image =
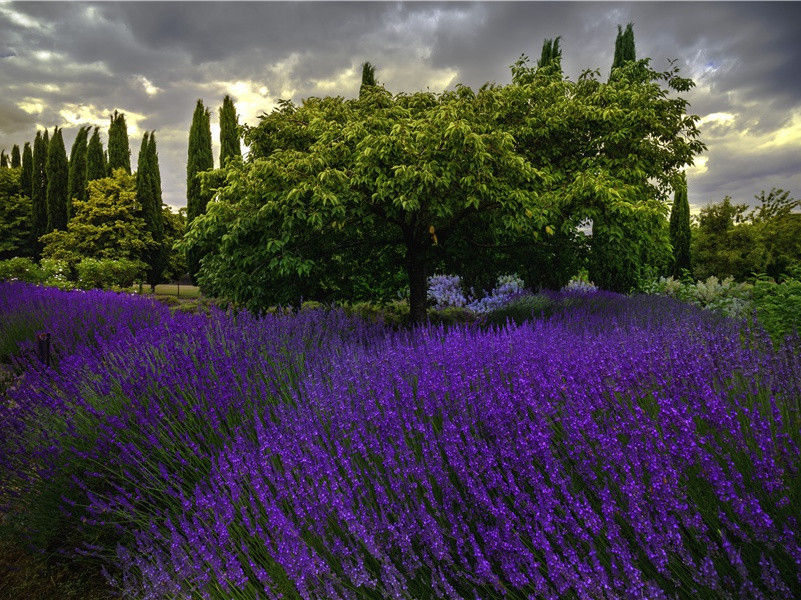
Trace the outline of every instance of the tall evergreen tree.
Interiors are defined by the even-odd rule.
[[[673,249],[673,273],[675,277],[680,277],[683,270],[691,270],[691,243],[690,210],[687,191],[686,174],[682,173],[681,179],[675,188],[674,199],[670,216],[670,239]]]
[[[0,168],[8,168],[9,166],[8,157],[3,149],[1,152],[0,150]]]
[[[553,40],[549,39],[544,40],[540,59],[537,65],[539,69],[548,65],[555,64],[560,73],[561,71],[561,50],[559,46],[560,35]]]
[[[360,97],[364,92],[365,88],[369,86],[374,86],[378,84],[375,77],[375,67],[369,62],[364,62],[362,66],[362,76],[360,88]]]
[[[615,42],[615,51],[611,71],[613,72],[619,67],[627,62],[636,60],[636,56],[633,29],[632,23],[629,23],[624,31],[620,25],[618,25],[618,33]]]
[[[23,149],[21,161],[21,165],[22,169],[21,173],[20,186],[23,194],[32,197],[33,167],[32,153],[30,143],[26,142]]]
[[[107,175],[107,168],[103,149],[99,134],[99,128],[95,127],[87,146],[87,172],[86,176],[87,182],[106,177]]]
[[[13,168],[18,168],[21,166],[21,162],[20,149],[18,145],[15,143],[12,149],[10,165]]]
[[[68,198],[68,220],[73,215],[72,204],[73,200],[85,201],[87,198],[87,139],[89,127],[82,127],[79,131],[73,144],[71,151],[69,165]]]
[[[198,173],[208,170],[213,169],[213,159],[210,126],[210,113],[204,106],[202,100],[198,100],[195,109],[189,135],[187,170],[187,228],[194,218],[205,212],[210,195],[202,190]],[[195,282],[201,257],[196,251],[187,256],[190,274]]]
[[[55,230],[66,230],[68,219],[68,194],[69,166],[61,130],[55,127],[54,133],[49,143],[48,148],[46,168],[47,178],[47,228],[48,232]]]
[[[108,168],[111,173],[116,169],[120,168],[124,168],[127,173],[131,173],[129,143],[126,123],[124,114],[116,111],[111,116],[109,131],[108,148]]]
[[[236,110],[233,102],[230,96],[226,95],[219,111],[220,123],[220,167],[224,166],[228,158],[241,156],[241,151]]]
[[[47,129],[42,133],[37,131],[34,143],[32,166],[32,181],[31,194],[33,214],[33,234],[36,241],[37,257],[41,250],[41,245],[38,241],[39,237],[48,233],[47,224],[47,175],[46,168],[49,139]]]
[[[160,282],[166,263],[166,252],[164,246],[164,229],[159,169],[155,135],[153,132],[144,135],[138,161],[136,182],[137,196],[142,209],[142,214],[146,225],[146,229],[155,243],[145,251],[144,259],[148,266],[147,279],[151,286],[151,290],[155,290],[155,285]]]

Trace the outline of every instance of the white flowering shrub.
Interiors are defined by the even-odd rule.
[[[668,295],[720,313],[732,318],[749,318],[753,311],[752,292],[753,286],[746,283],[737,283],[731,276],[721,280],[714,276],[692,283],[677,280],[672,277],[662,277],[647,284],[643,288],[643,293]]]
[[[435,275],[428,278],[427,298],[433,302],[435,309],[440,310],[449,307],[464,307],[468,302],[462,289],[461,278],[456,275]]]
[[[562,289],[562,291],[585,293],[590,293],[595,292],[599,289],[593,283],[579,277],[573,277]]]
[[[504,305],[510,299],[524,290],[524,281],[516,274],[500,275],[492,291],[480,298],[474,298],[471,294],[465,295],[460,277],[455,275],[437,275],[429,277],[427,297],[434,303],[434,308],[440,310],[453,307],[460,308],[466,308],[474,313],[481,314],[494,310]]]

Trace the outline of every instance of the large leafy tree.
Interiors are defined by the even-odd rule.
[[[21,165],[21,157],[19,145],[13,144],[10,162],[10,168],[19,168]]]
[[[674,200],[670,216],[670,238],[673,251],[673,274],[677,277],[681,276],[682,272],[691,269],[691,257],[690,253],[691,245],[690,212],[687,190],[686,176],[683,172],[675,190]]]
[[[32,183],[31,192],[33,223],[33,236],[36,240],[48,232],[47,225],[47,176],[46,167],[49,139],[47,129],[43,132],[37,131],[34,143],[32,162]],[[37,241],[37,254],[41,247]]]
[[[233,101],[229,95],[226,95],[219,111],[220,125],[220,167],[224,166],[228,159],[241,156],[240,136],[239,134],[236,110]]]
[[[127,130],[127,126],[124,113],[120,113],[116,111],[110,116],[110,123],[108,135],[108,153],[107,168],[109,173],[113,173],[117,168],[123,168],[129,173],[131,172],[129,140]]]
[[[61,130],[56,127],[48,146],[46,167],[47,177],[47,230],[51,231],[56,229],[65,230],[68,222],[68,204],[69,200],[68,191],[69,167]]]
[[[187,217],[189,225],[196,218],[205,213],[207,204],[211,196],[210,192],[202,188],[199,173],[213,169],[213,163],[212,144],[210,126],[210,113],[204,106],[202,100],[198,100],[194,112],[189,135],[187,170]],[[188,255],[189,270],[193,280],[196,278],[199,268],[202,255],[198,248],[194,248]]]
[[[0,171],[0,260],[21,256],[32,256],[33,252],[31,232],[31,201],[21,184],[21,168],[5,168]]]
[[[68,217],[72,216],[71,204],[73,200],[85,200],[87,196],[86,186],[87,180],[87,140],[89,127],[81,127],[77,134],[71,150],[69,164],[68,197]]]
[[[140,261],[153,242],[142,215],[141,205],[137,202],[135,177],[120,168],[110,177],[91,181],[88,185],[88,197],[86,201],[75,201],[75,214],[65,230],[57,230],[42,237],[43,247],[42,256],[66,261],[74,266],[84,258],[126,259]]]
[[[87,171],[86,176],[87,182],[97,179],[103,178],[107,176],[107,167],[103,147],[99,135],[99,128],[95,127],[92,135],[88,142],[87,151]]]

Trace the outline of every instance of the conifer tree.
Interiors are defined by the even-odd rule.
[[[619,24],[618,27],[618,32],[615,43],[615,51],[611,71],[613,72],[619,67],[627,62],[636,60],[636,56],[634,40],[633,27],[632,23],[628,23],[625,32]]]
[[[557,36],[554,40],[548,39],[544,41],[540,59],[537,65],[539,69],[548,65],[555,64],[560,73],[561,71],[561,50],[559,47],[559,43],[561,36]]]
[[[228,158],[241,156],[241,152],[236,111],[234,104],[230,96],[226,95],[219,111],[220,123],[220,167],[224,166]]]
[[[103,149],[99,134],[99,128],[96,126],[87,146],[87,182],[106,177],[107,173],[106,163]]]
[[[364,62],[362,66],[362,78],[360,88],[360,97],[364,92],[365,88],[369,86],[374,86],[378,84],[375,77],[375,67],[369,62]]]
[[[68,220],[72,215],[72,204],[73,200],[85,201],[87,197],[87,139],[89,127],[82,127],[79,131],[73,144],[70,157],[69,166],[68,197]]]
[[[10,166],[13,168],[19,168],[21,165],[21,159],[19,146],[16,144],[14,144],[11,155]]]
[[[1,151],[0,152],[0,168],[7,168],[9,167],[8,158],[4,150],[3,150]]]
[[[159,169],[155,136],[153,132],[144,135],[139,155],[136,181],[137,197],[140,204],[147,231],[155,242],[145,252],[144,259],[148,266],[147,279],[151,286],[151,290],[155,290],[155,286],[161,279],[166,263],[166,254],[164,246],[164,230]]]
[[[66,230],[68,218],[68,191],[69,167],[61,130],[55,127],[54,133],[49,143],[48,148],[46,167],[47,179],[47,231],[60,230]]]
[[[682,270],[691,270],[691,244],[690,211],[687,190],[686,174],[682,173],[681,179],[675,189],[674,200],[670,216],[670,239],[673,249],[673,275],[679,278],[682,274]]]
[[[32,197],[33,167],[32,153],[30,143],[26,142],[23,149],[21,161],[21,166],[22,168],[20,182],[20,186],[23,194]]]
[[[47,129],[42,133],[37,131],[34,143],[32,162],[32,179],[31,194],[33,213],[33,234],[36,241],[37,257],[41,250],[41,245],[38,241],[39,237],[48,233],[47,224],[47,179],[46,166],[49,141]]]
[[[129,143],[128,138],[127,127],[124,114],[116,111],[112,115],[109,129],[108,152],[108,168],[110,173],[119,168],[124,168],[127,173],[131,173]]]
[[[202,100],[198,100],[195,109],[189,135],[187,170],[187,228],[194,218],[205,212],[207,202],[210,198],[209,194],[202,191],[198,173],[213,169],[213,159],[210,126],[210,113],[204,106]],[[190,274],[194,282],[199,269],[201,257],[196,251],[187,256]]]

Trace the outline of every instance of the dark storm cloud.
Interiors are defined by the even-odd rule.
[[[544,38],[562,37],[564,73],[573,78],[586,68],[599,70],[603,79],[608,76],[617,26],[633,21],[638,56],[649,56],[661,70],[671,57],[698,86],[687,94],[692,112],[706,118],[700,127],[709,150],[690,172],[690,200],[696,207],[730,194],[738,201],[749,201],[760,189],[782,184],[801,196],[801,78],[797,75],[801,59],[801,4],[797,3],[211,3],[0,3],[0,147],[33,139],[34,126],[65,126],[65,141],[70,145],[79,125],[92,122],[106,129],[110,112],[116,108],[128,113],[134,162],[143,130],[157,129],[166,202],[184,205],[186,137],[195,100],[202,97],[214,114],[225,92],[234,95],[241,116],[253,124],[260,110],[269,110],[280,96],[298,100],[311,95],[356,95],[361,61],[369,60],[378,66],[378,79],[393,91],[438,90],[460,83],[476,87],[488,81],[509,82],[509,67],[523,52],[536,61]]]

